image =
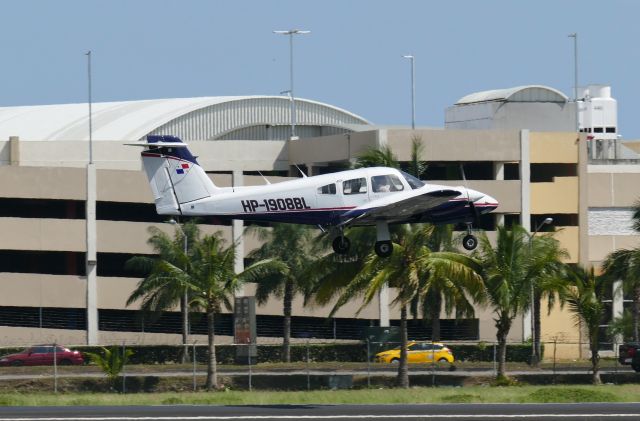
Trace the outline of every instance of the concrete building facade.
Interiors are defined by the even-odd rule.
[[[98,343],[176,343],[180,340],[177,313],[166,317],[163,323],[145,326],[135,305],[127,307],[124,303],[139,279],[122,268],[128,257],[152,253],[147,241],[149,225],[171,232],[175,230],[155,213],[147,181],[140,167],[139,150],[123,145],[151,134],[175,132],[183,136],[203,167],[218,186],[264,184],[262,173],[273,183],[297,175],[296,165],[315,175],[343,167],[369,148],[389,145],[402,161],[409,161],[412,138],[420,138],[424,146],[422,159],[429,163],[431,183],[468,186],[497,198],[501,206],[481,223],[491,239],[496,224],[518,222],[530,230],[548,217],[553,217],[558,238],[569,253],[569,263],[598,263],[617,246],[640,244],[636,233],[611,231],[613,217],[621,217],[636,197],[626,186],[640,176],[634,167],[589,165],[586,133],[515,128],[411,129],[374,128],[355,114],[313,101],[299,100],[298,111],[308,106],[308,117],[298,117],[299,140],[285,140],[289,131],[288,98],[240,97],[226,100],[216,99],[168,100],[142,104],[114,103],[96,107],[98,123],[92,151],[97,169],[97,285]],[[4,182],[0,194],[3,203],[0,224],[4,236],[0,237],[0,336],[6,344],[50,342],[78,344],[86,342],[85,204],[88,144],[80,109],[65,112],[50,110],[0,109],[0,169]],[[299,298],[294,304],[294,338],[356,338],[362,327],[377,324],[384,304],[375,301],[355,316],[359,303],[341,308],[329,325],[325,322],[330,309],[304,305]],[[478,307],[475,318],[445,334],[444,339],[496,340],[491,310]],[[558,310],[543,319],[543,340],[559,339],[577,343],[581,337],[567,312]],[[277,341],[281,305],[276,299],[258,308],[260,341]],[[220,231],[231,242],[243,228],[211,219],[200,225],[204,233]],[[570,114],[559,93],[533,89],[527,95],[541,95],[566,118]],[[509,340],[522,341],[530,335],[530,323],[525,316],[514,324]],[[47,129],[30,127],[29,120],[49,113],[58,117],[58,126],[46,119]],[[232,340],[230,313],[221,319],[218,334],[227,341]],[[243,256],[260,245],[257,238],[244,234],[242,245]],[[390,308],[392,323],[400,317],[398,309]],[[195,336],[204,333],[196,323],[192,331]],[[575,345],[560,353],[575,354]],[[515,92],[501,97],[515,98],[523,93]],[[245,293],[251,295],[255,285],[246,286]],[[416,325],[414,335],[426,334]],[[135,112],[141,123],[127,114]],[[466,182],[459,171],[464,168]]]

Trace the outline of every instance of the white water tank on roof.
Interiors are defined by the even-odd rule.
[[[607,85],[589,85],[581,90],[579,97],[579,105],[580,131],[587,133],[587,137],[589,141],[590,156],[594,159],[615,159],[618,154],[618,146],[617,101],[611,97],[611,87]]]
[[[582,131],[587,133],[595,139],[616,139],[618,134],[617,117],[617,101],[611,97],[611,87],[607,85],[590,85],[582,89],[580,97],[580,127]]]

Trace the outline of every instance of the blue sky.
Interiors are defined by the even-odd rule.
[[[635,103],[639,93],[640,41],[640,1],[553,0],[520,1],[482,0],[432,1],[320,0],[290,1],[261,0],[209,1],[197,0],[148,0],[72,1],[0,0],[3,20],[0,26],[0,106],[47,104],[87,101],[86,50],[93,50],[93,101],[110,101],[197,96],[278,94],[289,87],[289,54],[287,38],[271,31],[295,28],[311,30],[312,34],[295,37],[295,95],[331,104],[359,114],[377,124],[411,125],[410,66],[403,53],[416,56],[416,125],[442,127],[445,109],[462,96],[478,91],[532,84],[549,85],[573,97],[573,41],[566,36],[573,31],[579,34],[579,84],[600,83],[612,85],[612,95],[618,100],[620,133],[627,139],[640,138],[640,124]]]

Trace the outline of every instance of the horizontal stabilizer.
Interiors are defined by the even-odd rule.
[[[148,147],[152,146],[157,147],[167,147],[186,148],[187,144],[180,142],[156,142],[152,143],[144,142],[137,142],[135,143],[126,143],[123,145],[132,146],[137,146]]]

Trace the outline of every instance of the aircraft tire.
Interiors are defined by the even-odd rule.
[[[338,236],[333,240],[332,245],[333,249],[336,254],[345,254],[349,251],[350,245],[350,240],[346,237],[342,236]]]
[[[377,241],[374,248],[376,253],[379,257],[383,257],[383,258],[391,256],[391,255],[393,251],[393,246],[391,241]]]
[[[477,246],[478,242],[477,238],[473,235],[469,234],[464,237],[462,242],[463,246],[466,250],[470,251],[474,250]]]

